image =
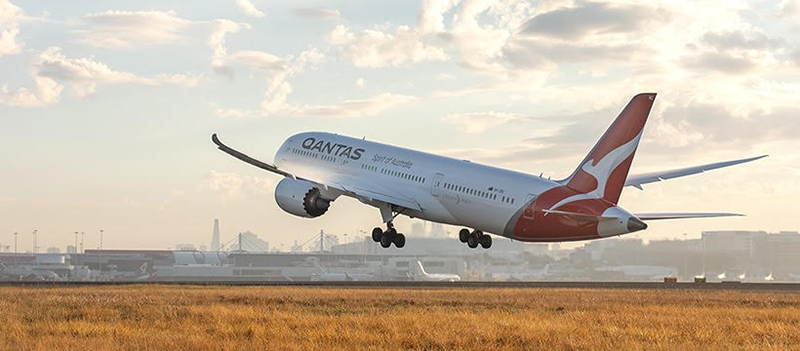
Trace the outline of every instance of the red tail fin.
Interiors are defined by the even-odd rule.
[[[656,93],[643,93],[634,96],[611,125],[575,171],[565,182],[567,186],[581,193],[594,193],[615,205],[618,201],[644,127],[655,98]]]

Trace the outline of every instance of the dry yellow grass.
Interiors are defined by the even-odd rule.
[[[0,287],[0,350],[50,349],[128,350],[317,349],[441,349],[446,350],[469,349],[648,349],[800,349],[800,294],[770,292],[619,290],[562,289],[373,289],[171,286],[142,285],[136,286],[62,287]]]

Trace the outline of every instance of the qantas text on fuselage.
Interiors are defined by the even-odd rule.
[[[212,139],[221,150],[241,160],[284,177],[275,188],[275,198],[280,208],[291,214],[307,218],[322,216],[339,196],[349,196],[378,209],[387,228],[376,227],[372,231],[373,240],[385,247],[405,245],[405,236],[397,232],[393,225],[394,217],[401,215],[463,227],[459,232],[459,240],[474,248],[492,246],[492,234],[528,242],[556,242],[594,239],[630,233],[648,228],[644,221],[665,219],[737,216],[733,213],[632,213],[617,205],[624,186],[632,186],[642,189],[643,184],[684,176],[755,160],[764,156],[636,175],[628,174],[656,94],[644,93],[634,96],[571,175],[563,180],[552,180],[532,175],[350,137],[322,132],[307,132],[290,136],[279,149],[272,164],[259,161],[225,145],[213,134]]]

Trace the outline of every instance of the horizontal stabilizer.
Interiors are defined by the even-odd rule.
[[[642,174],[630,175],[625,182],[625,186],[633,186],[642,190],[642,184],[652,183],[674,178],[697,174],[707,171],[754,161],[768,156],[763,154],[762,156],[723,162],[714,163],[684,168]]]
[[[640,213],[636,214],[633,214],[641,220],[653,220],[676,219],[681,219],[704,218],[725,217],[744,216],[743,214],[733,213]]]
[[[615,217],[607,217],[573,212],[554,210],[541,210],[547,215],[561,215],[583,222],[589,222],[594,223],[599,222],[605,220],[609,220],[618,219]]]

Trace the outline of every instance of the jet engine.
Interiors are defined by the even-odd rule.
[[[306,218],[312,218],[320,216],[327,211],[335,197],[331,196],[325,192],[320,190],[316,185],[310,182],[302,180],[289,178],[287,177],[280,181],[275,190],[275,198],[278,205],[284,211],[294,215]]]

